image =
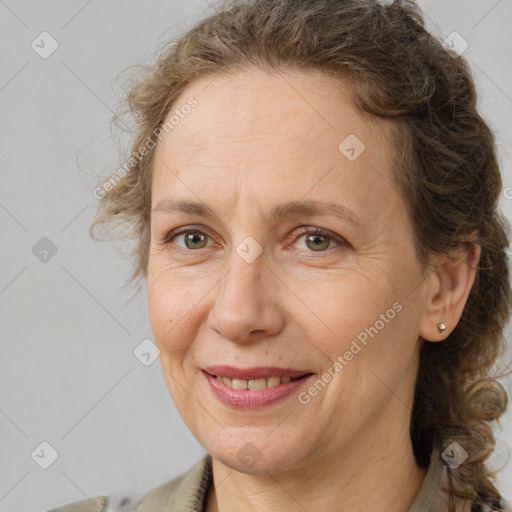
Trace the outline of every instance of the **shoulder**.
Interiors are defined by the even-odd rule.
[[[107,496],[98,496],[92,498],[71,503],[58,508],[53,509],[46,512],[106,512],[108,506],[109,500]]]
[[[71,503],[48,511],[49,512],[134,512],[136,506],[141,500],[141,496],[127,495],[126,493],[121,495],[99,496]]]
[[[143,496],[131,496],[127,494],[114,496],[100,496],[71,503],[46,512],[153,512],[157,510],[161,512],[174,510],[184,504],[190,505],[189,509],[192,510],[196,507],[200,509],[212,479],[211,466],[211,456],[207,453],[202,459],[198,461],[187,471],[153,489]]]

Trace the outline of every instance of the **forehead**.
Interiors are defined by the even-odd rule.
[[[193,192],[202,192],[209,196],[211,192],[228,197],[235,197],[243,187],[262,197],[285,194],[290,201],[305,194],[314,195],[314,189],[321,195],[328,192],[334,202],[342,189],[347,202],[353,202],[363,195],[369,199],[380,194],[383,186],[392,186],[391,168],[394,155],[390,141],[393,127],[390,121],[382,120],[361,113],[353,106],[348,87],[322,73],[307,73],[296,70],[277,72],[258,69],[249,69],[216,76],[202,77],[189,85],[175,102],[167,119],[193,97],[198,104],[174,126],[157,145],[154,163],[154,187],[153,202],[169,193],[169,189],[190,196],[191,192],[180,177],[185,177]]]
[[[377,122],[376,118],[356,110],[350,98],[349,83],[320,72],[306,72],[295,69],[278,71],[250,68],[212,76],[202,77],[189,85],[175,101],[168,118],[192,97],[197,100],[197,106],[173,128],[171,144],[176,143],[183,151],[196,152],[212,144],[219,145],[223,142],[259,145],[270,142],[273,136],[294,141],[298,151],[309,140],[308,147],[330,148],[351,133],[369,141],[369,135]],[[382,126],[371,135],[372,141],[392,128],[391,122],[381,121]],[[380,142],[386,144],[386,136]]]

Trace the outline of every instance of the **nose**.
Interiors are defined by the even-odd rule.
[[[277,292],[279,281],[268,267],[262,254],[254,261],[249,263],[234,252],[230,268],[218,285],[216,299],[208,318],[208,326],[227,339],[236,343],[245,344],[249,343],[278,334],[284,327],[284,316]]]

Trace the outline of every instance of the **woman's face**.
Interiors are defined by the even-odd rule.
[[[380,443],[396,444],[409,438],[409,425],[420,344],[418,336],[426,299],[425,285],[413,245],[412,230],[405,203],[392,177],[391,124],[356,113],[348,98],[323,75],[287,71],[280,75],[256,69],[197,80],[184,91],[167,119],[189,101],[195,108],[182,109],[155,149],[150,252],[147,281],[150,321],[166,383],[180,414],[196,438],[214,458],[239,471],[253,472],[295,469],[328,461],[333,455],[369,452]],[[288,383],[275,377],[290,375],[311,375]],[[239,379],[221,382],[206,373]],[[215,368],[222,364],[239,370]],[[251,375],[241,370],[256,369]]]

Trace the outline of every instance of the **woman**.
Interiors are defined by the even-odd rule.
[[[137,512],[202,510],[207,512],[316,510],[473,512],[508,510],[486,463],[495,443],[492,426],[506,409],[507,395],[491,370],[503,350],[503,329],[510,312],[511,298],[505,249],[507,224],[497,209],[501,183],[492,132],[477,112],[475,89],[468,64],[426,31],[419,8],[405,0],[383,5],[374,0],[234,0],[163,49],[155,65],[146,67],[128,95],[128,109],[137,121],[130,161],[124,172],[100,183],[95,192],[101,203],[93,227],[108,226],[113,237],[135,240],[133,276],[146,279],[150,320],[168,390],[187,426],[209,453],[184,474],[136,500],[125,499],[122,505]],[[115,510],[108,497],[99,497],[58,510]]]

